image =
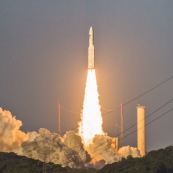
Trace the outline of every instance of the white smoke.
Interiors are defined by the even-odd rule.
[[[92,144],[85,148],[79,135],[72,131],[69,131],[62,137],[55,133],[51,133],[46,129],[41,128],[38,133],[34,132],[29,133],[29,140],[22,145],[22,151],[23,155],[31,158],[40,160],[46,162],[52,162],[56,164],[59,164],[63,166],[75,167],[79,167],[86,166],[100,168],[106,165],[111,163],[120,161],[123,157],[127,158],[130,154],[132,157],[140,157],[138,149],[128,146],[123,147],[119,149],[117,154],[114,144],[113,146],[113,138],[106,135],[95,135]],[[33,139],[31,142],[31,138]]]
[[[89,155],[84,149],[80,136],[78,136],[75,132],[71,131],[67,132],[64,136],[63,138],[57,134],[55,133],[51,133],[46,129],[40,128],[38,134],[34,133],[34,140],[23,143],[22,148],[23,155],[28,156],[26,157],[37,159],[46,162],[52,162],[56,164],[59,164],[63,166],[77,167],[81,167],[86,163],[90,161],[90,157]]]
[[[118,150],[118,154],[119,154],[126,158],[129,156],[131,156],[135,158],[138,157],[140,157],[140,153],[138,149],[133,147],[127,146],[125,146],[123,147]]]
[[[66,133],[64,137],[64,144],[71,149],[72,149],[77,152],[79,156],[78,156],[83,163],[86,163],[90,161],[91,159],[88,153],[88,151],[87,153],[84,149],[84,145],[83,145],[81,137],[79,135],[72,131],[70,131]]]
[[[23,132],[20,130],[19,130],[22,125],[22,122],[20,120],[16,120],[16,117],[14,116],[12,116],[11,112],[4,110],[3,111],[1,107],[0,110],[0,151],[9,151],[13,149],[14,148],[20,147],[22,143],[28,139],[28,135]]]
[[[30,137],[28,141],[22,144],[22,149],[19,153],[30,158],[37,159],[47,163],[50,162],[64,166],[75,167],[79,167],[88,166],[100,168],[104,166],[111,163],[121,161],[122,157],[126,157],[130,155],[133,157],[140,157],[138,149],[128,146],[123,147],[119,149],[117,154],[114,147],[112,144],[113,139],[106,135],[96,135],[93,140],[92,144],[90,144],[85,150],[80,136],[73,131],[69,131],[62,137],[55,133],[50,133],[47,129],[41,128],[38,133],[32,132],[28,134]],[[33,139],[31,142],[31,138]]]
[[[109,137],[105,134],[101,135],[97,135],[93,138],[93,142],[88,146],[84,147],[81,137],[73,131],[69,131],[62,137],[56,133],[52,133],[46,129],[40,128],[38,132],[33,132],[25,133],[19,130],[22,125],[21,121],[16,119],[9,111],[4,111],[0,107],[0,151],[12,151],[20,155],[23,155],[27,157],[40,160],[46,162],[52,162],[56,164],[59,164],[63,166],[76,167],[90,166],[100,168],[107,164],[119,161],[124,157],[131,155],[133,157],[140,157],[139,150],[135,148],[128,146],[123,147],[118,150],[118,153],[116,153],[116,149],[114,143],[114,138]]]
[[[122,157],[121,156],[116,154],[115,148],[112,144],[112,138],[106,135],[95,135],[95,137],[93,139],[92,145],[91,143],[87,149],[92,158],[93,163],[96,163],[102,161],[100,160],[104,160],[106,164],[112,163],[121,160]]]

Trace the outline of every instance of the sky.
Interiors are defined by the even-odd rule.
[[[122,100],[124,104],[172,76],[173,72],[172,68],[173,64],[173,0],[168,0],[164,1],[160,0],[77,0],[70,1],[56,0],[29,1],[15,0],[0,0],[0,7],[0,107],[6,110],[10,110],[17,118],[23,122],[22,130],[26,132],[37,130],[42,127],[46,128],[53,132],[57,132],[58,127],[58,100],[61,105],[61,130],[62,134],[71,129],[77,131],[77,128],[82,108],[87,73],[88,34],[90,26],[93,26],[95,37],[95,63],[100,103],[102,108],[103,118],[103,130],[111,136],[116,136],[119,134],[120,116],[120,111],[118,108]],[[124,128],[126,129],[136,123],[136,106],[139,104],[146,106],[146,115],[149,115],[162,105],[173,99],[173,78],[145,95],[124,106]],[[146,127],[146,145],[147,151],[164,147],[173,144],[173,138],[172,134],[173,128],[173,110]],[[147,123],[158,117],[173,107],[173,102],[170,103],[147,119]],[[136,132],[124,138],[124,145],[136,146]],[[133,129],[128,130],[126,134],[130,133],[136,130],[136,125]],[[105,114],[109,110],[114,110],[112,113]]]

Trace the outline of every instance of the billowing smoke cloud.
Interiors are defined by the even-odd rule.
[[[91,166],[99,168],[103,167],[106,164],[116,162],[122,159],[122,156],[126,158],[129,154],[134,157],[140,157],[138,149],[128,146],[123,147],[119,149],[117,153],[115,147],[114,143],[114,139],[104,134],[102,135],[95,135],[92,142],[88,147],[84,147],[81,137],[73,131],[69,131],[62,137],[56,133],[52,133],[46,129],[40,128],[38,132],[30,132],[26,134],[20,130],[19,130],[22,125],[22,122],[11,115],[10,111],[3,111],[0,107],[0,151],[12,151],[20,155],[23,155],[27,157],[40,160],[46,162],[52,162],[56,164],[59,164],[63,166],[76,167]]]
[[[133,147],[127,146],[125,146],[123,147],[118,150],[118,154],[119,154],[126,158],[130,155],[133,157],[140,157],[140,153],[138,149]]]
[[[12,116],[11,112],[4,110],[3,111],[1,107],[0,109],[0,151],[9,151],[13,149],[14,148],[20,147],[22,143],[28,139],[28,135],[23,132],[20,130],[19,130],[22,125],[22,122],[20,120],[16,120],[16,117]]]
[[[92,145],[91,143],[87,149],[88,150],[90,155],[91,155],[93,163],[96,163],[102,161],[100,160],[104,160],[106,164],[107,164],[119,161],[122,157],[121,156],[116,154],[115,150],[115,146],[111,144],[114,142],[112,142],[112,138],[106,135],[95,135],[95,137],[93,139]]]
[[[55,133],[51,133],[46,129],[40,128],[38,133],[34,132],[30,132],[28,141],[22,144],[22,150],[17,150],[18,154],[21,154],[31,158],[40,160],[46,162],[52,162],[56,164],[61,164],[62,166],[79,167],[87,166],[100,168],[107,164],[119,161],[124,157],[131,155],[134,157],[140,157],[138,149],[129,146],[123,147],[116,154],[115,150],[115,146],[113,144],[113,138],[106,135],[96,135],[93,140],[92,144],[85,148],[79,135],[72,131],[69,131],[62,137]]]
[[[27,142],[23,143],[22,147],[22,151],[23,155],[24,155],[31,158],[38,159],[45,162],[52,162],[56,164],[60,164],[63,166],[78,167],[82,167],[86,163],[90,161],[90,157],[88,153],[84,149],[80,136],[78,136],[75,132],[71,131],[67,132],[64,136],[63,138],[57,134],[55,133],[50,133],[47,129],[41,128],[38,133],[28,135],[32,137],[33,141],[31,141],[31,137]]]

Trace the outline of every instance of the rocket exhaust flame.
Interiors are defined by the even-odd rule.
[[[85,146],[87,146],[91,143],[93,139],[96,134],[102,134],[104,133],[102,127],[102,119],[99,102],[99,96],[97,88],[97,84],[95,71],[94,69],[90,70],[89,68],[86,84],[85,93],[83,107],[81,121],[79,124],[79,134],[82,138]]]

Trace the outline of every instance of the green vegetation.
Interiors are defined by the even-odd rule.
[[[99,173],[173,173],[173,147],[171,146],[164,149],[160,149],[156,151],[152,151],[142,158],[133,158],[130,156],[126,159],[122,159],[120,162],[107,165],[100,170]]]
[[[0,173],[173,173],[173,147],[171,146],[164,149],[160,149],[156,151],[152,151],[148,153],[145,157],[141,158],[133,158],[130,156],[126,159],[123,158],[120,162],[107,165],[100,170],[99,171],[93,168],[85,169],[83,168],[77,169],[66,167],[61,167],[61,165],[57,165],[52,163],[47,164],[40,161],[31,159],[23,156],[17,156],[16,154],[12,153],[0,153]]]
[[[40,161],[31,159],[23,156],[19,156],[13,153],[0,153],[0,173],[94,173],[98,172],[96,170],[92,168],[88,169],[74,169],[67,167],[62,167],[59,165],[58,165],[51,163],[47,163],[47,164]]]

